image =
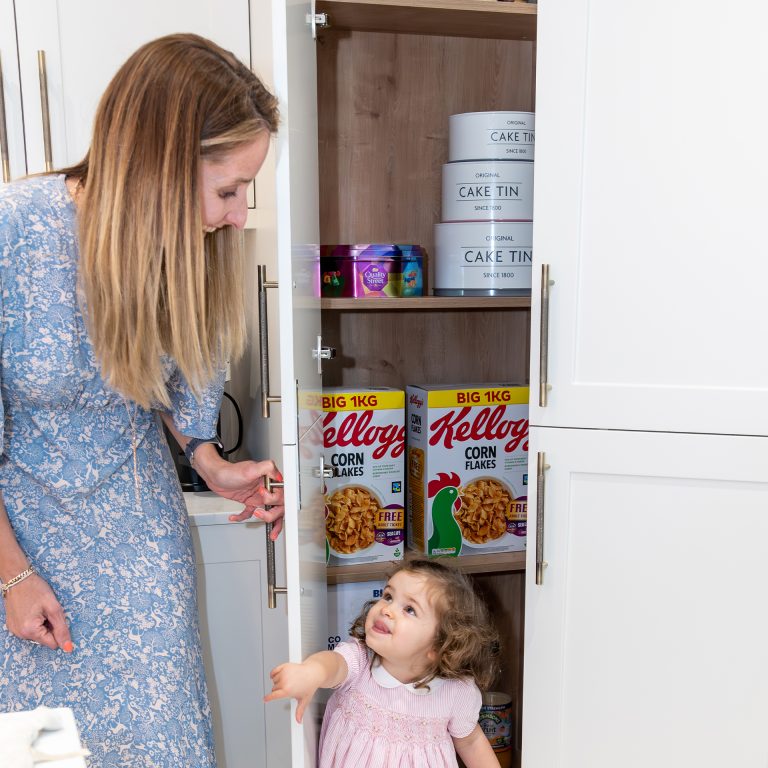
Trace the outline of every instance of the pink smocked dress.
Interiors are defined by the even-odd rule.
[[[346,659],[349,674],[329,699],[321,731],[319,768],[456,768],[457,762],[452,737],[460,738],[468,736],[477,724],[481,701],[480,691],[471,680],[436,679],[431,682],[428,690],[401,683],[378,664],[371,667],[369,652],[365,645],[355,640],[338,644],[334,650]]]

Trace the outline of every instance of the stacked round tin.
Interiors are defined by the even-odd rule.
[[[533,197],[534,112],[495,112],[458,113],[449,117],[449,162],[443,165],[442,182],[442,223],[435,224],[434,294],[443,296],[470,295],[527,295],[531,289]]]

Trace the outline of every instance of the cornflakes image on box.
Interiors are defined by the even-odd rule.
[[[528,387],[496,385],[407,386],[408,546],[425,554],[446,556],[524,550],[527,531]]]

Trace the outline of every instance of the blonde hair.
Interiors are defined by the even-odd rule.
[[[233,54],[197,35],[181,34],[162,37],[143,46],[128,59],[109,84],[97,109],[91,146],[82,163],[58,171],[78,180],[80,190],[78,222],[81,285],[88,331],[105,380],[118,392],[144,406],[169,405],[164,358],[171,358],[197,396],[226,360],[241,355],[245,341],[241,235],[230,226],[205,235],[199,199],[199,170],[202,157],[219,161],[263,132],[276,132],[278,121],[277,100]]]
[[[493,682],[499,671],[499,636],[484,601],[476,592],[469,578],[454,567],[447,567],[433,560],[417,559],[403,562],[395,567],[389,578],[400,572],[405,572],[426,578],[438,622],[438,627],[433,647],[434,659],[415,687],[425,687],[435,677],[450,679],[472,678],[480,689],[487,689]],[[365,621],[369,610],[377,601],[371,600],[364,605],[361,613],[351,625],[350,635],[365,644]]]

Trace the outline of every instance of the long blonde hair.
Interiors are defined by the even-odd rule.
[[[243,350],[245,338],[241,235],[230,226],[205,235],[199,201],[199,168],[202,157],[219,161],[229,152],[253,140],[262,131],[276,132],[278,121],[277,101],[259,79],[232,54],[198,35],[180,34],[160,38],[144,45],[131,56],[111,81],[98,106],[90,150],[80,164],[58,171],[78,180],[78,232],[81,257],[79,277],[88,329],[105,380],[118,392],[144,406],[169,405],[164,358],[172,359],[196,395],[213,378],[226,359],[235,359]]]

